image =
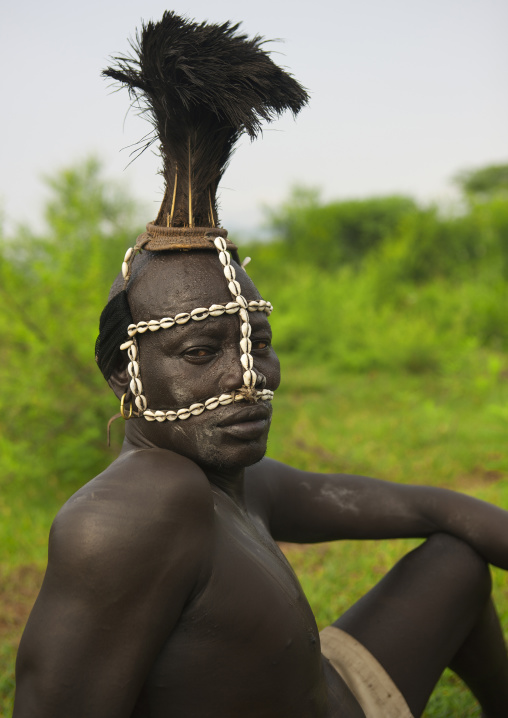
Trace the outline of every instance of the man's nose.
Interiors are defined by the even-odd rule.
[[[245,369],[242,365],[238,348],[230,355],[224,358],[224,368],[221,377],[220,386],[222,393],[228,393],[234,391],[238,391],[244,384],[244,375]],[[265,388],[267,382],[265,375],[261,373],[254,362],[253,370],[256,375],[255,386],[256,390],[261,390]]]
[[[239,390],[243,383],[243,374],[244,370],[241,364],[238,350],[235,346],[235,350],[228,352],[224,359],[219,386],[223,393],[228,393]]]
[[[260,372],[254,365],[254,370],[256,373],[256,377],[255,388],[258,390],[262,390],[264,389],[266,385],[266,380],[267,382],[265,375]]]

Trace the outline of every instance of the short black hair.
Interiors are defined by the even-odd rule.
[[[129,339],[127,328],[133,321],[125,288],[112,297],[101,313],[99,331],[95,346],[95,358],[99,368],[107,381],[116,367],[120,365],[124,355],[119,346]]]

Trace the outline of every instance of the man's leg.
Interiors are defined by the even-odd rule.
[[[485,718],[495,718],[508,715],[508,673],[506,648],[495,606],[490,598],[484,611],[468,636],[448,666],[459,675],[475,694],[483,708]]]
[[[434,687],[445,667],[449,666],[465,680],[480,702],[487,718],[500,718],[508,715],[508,659],[498,620],[490,598],[491,582],[488,566],[476,552],[460,540],[445,534],[436,534],[406,556],[365,596],[333,624],[354,637],[370,651],[386,670],[404,696],[415,718],[420,716]]]

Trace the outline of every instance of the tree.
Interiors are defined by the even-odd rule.
[[[501,164],[497,165],[491,165],[481,168],[473,170],[465,170],[457,174],[454,180],[455,183],[466,196],[481,200],[488,200],[499,194],[508,195],[508,164]]]

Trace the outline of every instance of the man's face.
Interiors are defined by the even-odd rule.
[[[174,410],[240,389],[243,382],[243,370],[240,363],[240,321],[237,314],[225,315],[143,334],[138,338],[140,371],[144,392],[150,409]],[[269,402],[250,403],[239,402],[208,411],[183,421],[148,422],[144,419],[136,419],[136,429],[157,446],[175,451],[206,467],[220,467],[239,468],[259,461],[265,453],[272,408]],[[225,304],[232,300],[218,256],[212,252],[157,254],[133,281],[129,293],[129,301],[134,322],[160,318],[215,304]],[[277,357],[271,346],[271,331],[266,315],[261,312],[249,313],[254,370],[266,378],[266,389],[275,390],[280,383],[280,369]],[[235,267],[246,300],[259,299],[259,293],[244,271]]]

